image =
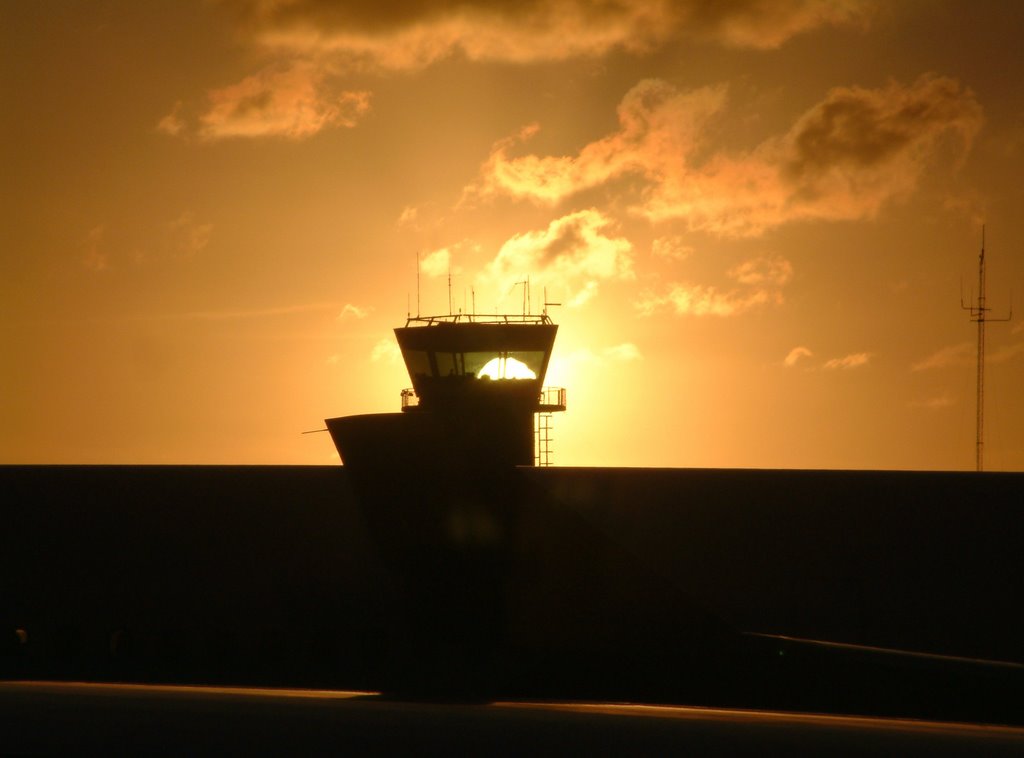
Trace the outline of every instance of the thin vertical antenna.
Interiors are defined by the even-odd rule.
[[[471,286],[472,302],[472,311],[475,315],[476,312],[475,301],[475,286]]]
[[[548,314],[548,306],[561,306],[561,303],[548,301],[547,296],[546,287],[544,287],[544,302],[543,313],[546,317]]]
[[[451,275],[451,271],[450,260],[449,258],[448,277],[448,314],[451,315],[452,313],[452,298]]]
[[[515,288],[519,286],[523,286],[523,295],[522,312],[525,317],[526,313],[526,304],[527,296],[528,280],[522,280],[514,283],[508,294],[514,294]]]
[[[984,470],[984,380],[985,358],[985,324],[990,321],[1008,321],[1012,319],[1012,308],[1007,318],[992,318],[986,315],[990,309],[986,304],[985,245],[985,225],[982,229],[981,249],[979,254],[978,295],[976,303],[965,305],[961,294],[961,307],[970,313],[971,321],[977,323],[976,409],[976,469],[979,473]]]
[[[416,259],[416,273],[417,295],[417,318],[419,318],[421,314],[420,299],[420,252],[417,250]]]

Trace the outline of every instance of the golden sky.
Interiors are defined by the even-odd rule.
[[[416,305],[417,255],[422,314],[448,312],[448,271],[454,308],[519,312],[528,275],[535,312],[547,295],[560,330],[547,383],[567,386],[569,411],[555,419],[554,459],[560,465],[957,469],[974,468],[976,331],[959,299],[975,295],[981,224],[986,224],[989,306],[1005,317],[1015,291],[1022,316],[988,328],[986,468],[1024,471],[1024,2],[940,0],[733,0],[564,0],[560,2],[329,2],[325,0],[37,1],[0,1],[0,189],[0,463],[337,463],[327,434],[301,435],[331,416],[399,410],[399,391],[409,383],[390,333]]]

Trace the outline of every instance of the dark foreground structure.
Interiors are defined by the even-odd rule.
[[[0,678],[251,685],[381,691],[408,698],[499,700],[514,698],[669,703],[1024,724],[1024,518],[1024,476],[1016,474],[516,468],[502,485],[513,494],[500,561],[424,566],[424,582],[412,588],[370,539],[344,467],[0,466],[4,529],[0,531]],[[469,512],[446,527],[469,547],[495,540],[494,525],[475,523]],[[468,565],[487,567],[475,575],[459,573]],[[871,648],[917,651],[911,656]]]
[[[0,740],[6,754],[253,755],[390,755],[423,754],[490,755],[580,755],[817,756],[1019,756],[1024,749],[1024,728],[760,711],[597,703],[538,702],[452,703],[406,702],[344,691],[53,683],[0,683]]]
[[[515,746],[500,734],[510,728],[568,749],[663,735],[700,745],[687,725],[699,724],[720,754],[770,746],[830,752],[854,744],[904,752],[1019,747],[1023,730],[933,730],[896,726],[880,744],[876,727],[797,719],[780,732],[778,711],[878,716],[1024,726],[1024,476],[1018,474],[549,468],[545,419],[566,409],[566,390],[543,385],[557,329],[547,315],[458,315],[410,318],[395,332],[413,387],[402,391],[401,412],[336,417],[325,420],[345,467],[0,467],[0,489],[7,495],[0,549],[0,679],[0,705],[29,750],[99,744],[126,712],[145,723],[138,746],[165,732],[196,734],[213,722],[229,747],[264,732],[266,746],[307,749],[293,735],[299,724],[322,733],[337,748],[395,742],[397,725],[431,736],[429,747]],[[39,679],[250,686],[242,690],[39,684]],[[721,708],[631,711],[613,701]],[[59,744],[31,741],[48,727],[82,739]],[[253,686],[319,688],[319,696],[258,692]],[[380,693],[370,700],[331,696],[338,689]],[[221,744],[184,739],[180,747],[222,749]],[[481,735],[479,744],[461,739],[464,728]],[[485,704],[511,700],[511,711]]]

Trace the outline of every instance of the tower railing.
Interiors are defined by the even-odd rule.
[[[470,323],[487,324],[540,324],[549,325],[553,323],[549,316],[545,313],[539,314],[526,313],[518,314],[490,314],[462,313],[458,313],[428,316],[407,316],[406,326],[431,326],[441,324]]]
[[[566,410],[567,391],[565,387],[544,386],[539,394],[537,411],[543,413],[562,412]],[[406,388],[401,391],[401,407],[403,411],[419,406],[420,399],[413,388]]]
[[[401,391],[401,407],[402,411],[419,406],[419,398],[414,389],[412,388],[406,388]]]
[[[540,411],[549,413],[552,412],[564,412],[566,409],[566,390],[564,387],[544,386],[540,392],[538,407]]]

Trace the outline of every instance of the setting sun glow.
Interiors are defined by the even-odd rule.
[[[554,421],[555,465],[972,469],[975,443],[975,330],[960,302],[975,296],[982,222],[987,227],[987,306],[1001,318],[1024,287],[1024,116],[1020,103],[1024,17],[1019,2],[940,0],[934,3],[564,0],[536,3],[399,3],[233,0],[58,2],[4,3],[0,12],[3,106],[0,302],[0,461],[8,463],[155,463],[338,464],[327,434],[300,434],[335,416],[396,411],[409,380],[392,332],[408,315],[549,313],[560,328],[545,383],[567,387],[570,408]],[[985,431],[987,468],[1024,471],[1024,318],[988,328]],[[540,369],[512,358],[473,372],[482,377],[529,378]]]
[[[485,378],[493,380],[504,379],[510,379],[514,380],[521,379],[534,380],[538,377],[526,364],[513,357],[502,357],[493,358],[475,375],[479,378]]]

